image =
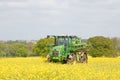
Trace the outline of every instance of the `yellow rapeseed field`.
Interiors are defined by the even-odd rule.
[[[28,58],[0,58],[0,80],[120,80],[120,57],[114,58],[93,58],[89,57],[88,64],[78,64],[78,63],[74,65],[68,64],[54,63],[50,63],[46,62],[46,58],[36,57],[32,57]]]

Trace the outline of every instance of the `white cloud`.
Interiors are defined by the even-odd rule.
[[[30,5],[25,2],[10,2],[5,4],[9,7],[26,7]]]
[[[4,3],[0,2],[0,6],[2,6],[2,4]]]
[[[26,2],[2,2],[0,3],[2,7],[9,7],[7,8],[11,7],[9,8],[15,8],[26,7],[30,5]]]

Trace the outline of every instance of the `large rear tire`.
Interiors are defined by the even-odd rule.
[[[79,61],[80,59],[80,63],[88,63],[88,58],[87,53],[82,53],[80,56]]]
[[[71,56],[68,60],[67,58],[67,63],[70,64],[76,64],[77,60],[76,61],[76,56],[73,52],[72,54],[68,55]]]

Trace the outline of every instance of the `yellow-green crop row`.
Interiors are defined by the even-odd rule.
[[[120,57],[116,58],[93,58],[89,57],[88,64],[82,64],[78,63],[74,65],[68,64],[54,63],[50,63],[46,62],[46,58],[38,57],[32,57],[28,58],[0,58],[0,80],[120,80]]]

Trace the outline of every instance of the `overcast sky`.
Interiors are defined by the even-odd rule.
[[[46,37],[48,35],[63,35],[61,34],[75,35],[79,36],[83,38],[88,38],[93,36],[97,36],[116,37],[120,37],[120,0],[0,0],[0,40],[37,40],[42,37]]]

